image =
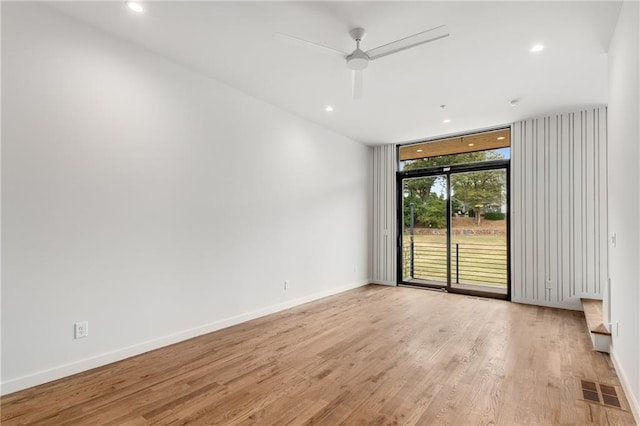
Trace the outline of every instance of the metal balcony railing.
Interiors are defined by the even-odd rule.
[[[501,244],[454,242],[451,248],[451,277],[452,283],[461,284],[477,284],[501,287],[507,287],[507,251],[506,242]],[[447,279],[447,243],[418,241],[414,239],[412,243],[410,236],[406,236],[403,241],[403,277],[435,281],[446,283]]]

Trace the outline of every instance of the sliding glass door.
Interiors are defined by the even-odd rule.
[[[419,283],[436,287],[445,287],[447,283],[448,272],[447,261],[447,201],[445,196],[447,179],[447,175],[433,175],[431,176],[403,179],[403,229],[402,238],[403,280]]]
[[[494,164],[452,166],[433,170],[413,171],[399,174],[399,230],[399,283],[403,284],[444,289],[453,292],[504,298],[509,298],[509,244],[508,211],[508,162],[498,162]]]

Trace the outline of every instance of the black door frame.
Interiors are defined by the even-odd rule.
[[[397,285],[442,289],[448,292],[499,299],[511,300],[511,254],[510,197],[511,190],[510,185],[510,159],[464,164],[459,164],[447,166],[441,166],[417,170],[400,171],[396,173],[397,187],[396,213],[397,219]],[[451,284],[451,230],[452,220],[451,213],[450,180],[452,174],[478,171],[499,170],[504,169],[506,173],[506,198],[507,212],[506,216],[507,234],[507,291],[506,295],[475,290],[454,288]],[[445,286],[413,283],[404,281],[402,265],[403,229],[403,179],[428,177],[437,175],[446,175],[447,203],[446,207],[447,223],[447,282]]]

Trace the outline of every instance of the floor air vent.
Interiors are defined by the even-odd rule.
[[[615,387],[591,381],[581,380],[581,387],[583,399],[590,402],[594,402],[603,405],[618,408],[622,408]]]

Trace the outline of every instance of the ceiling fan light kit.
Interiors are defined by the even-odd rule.
[[[367,68],[370,60],[366,53],[358,48],[351,54],[346,58],[347,66],[352,70],[358,71]]]
[[[318,48],[321,48],[339,54],[346,59],[346,65],[352,72],[352,93],[353,99],[361,99],[363,92],[363,80],[362,71],[368,67],[370,61],[430,42],[438,40],[449,36],[444,25],[442,25],[389,43],[366,51],[361,50],[360,43],[364,39],[365,31],[363,28],[355,28],[349,31],[349,34],[356,43],[356,48],[352,53],[348,54],[324,45],[312,42],[290,35],[278,33],[277,35]]]

